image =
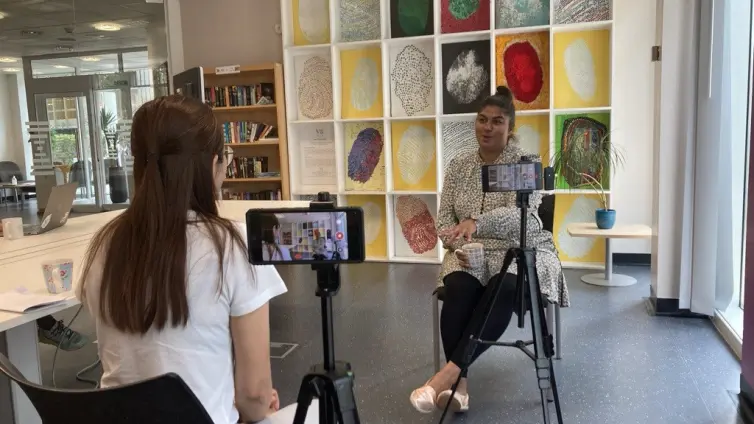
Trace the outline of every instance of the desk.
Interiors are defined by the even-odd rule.
[[[626,275],[612,273],[612,252],[610,246],[610,238],[650,238],[652,235],[651,227],[639,224],[631,225],[615,225],[612,229],[606,230],[598,229],[595,223],[574,223],[567,226],[567,230],[568,234],[574,237],[601,237],[605,239],[605,269],[604,274],[591,274],[585,275],[580,279],[584,282],[589,284],[610,287],[622,287],[632,285],[636,283],[636,279]]]
[[[45,293],[46,289],[42,280],[41,263],[48,260],[71,258],[74,262],[74,278],[80,278],[82,261],[91,238],[97,231],[123,211],[119,210],[72,218],[62,227],[46,233],[11,241],[0,238],[0,293],[12,290],[22,286],[33,292]],[[77,299],[71,299],[61,304],[36,312],[21,314],[0,311],[0,349],[29,381],[41,383],[36,320],[41,317],[60,312],[80,304]],[[4,424],[40,424],[41,420],[25,394],[15,385],[0,384],[0,422]],[[245,213],[250,208],[308,207],[308,201],[221,201],[219,205],[220,215],[233,221],[245,222]]]

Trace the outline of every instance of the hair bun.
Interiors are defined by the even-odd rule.
[[[497,86],[495,95],[498,96],[502,97],[506,99],[512,99],[512,94],[509,88],[505,86]]]

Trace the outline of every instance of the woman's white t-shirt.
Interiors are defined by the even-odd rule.
[[[263,259],[267,261],[271,260],[278,261],[291,261],[291,256],[289,248],[281,246],[278,247],[278,249],[275,249],[274,245],[263,245]]]
[[[220,279],[215,248],[202,226],[190,225],[187,231],[188,252],[187,259],[189,319],[186,327],[166,328],[161,331],[152,330],[143,336],[126,334],[109,326],[101,319],[99,305],[101,262],[95,260],[89,277],[85,283],[85,302],[95,321],[99,354],[104,371],[101,381],[101,387],[112,387],[135,382],[172,372],[177,374],[188,384],[216,424],[238,423],[239,415],[234,406],[234,373],[230,318],[249,314],[264,305],[271,299],[286,292],[286,287],[274,266],[251,266],[248,262],[248,254],[235,246],[227,248],[225,256],[225,278],[219,291],[218,286]],[[245,224],[237,224],[240,235],[246,236]]]

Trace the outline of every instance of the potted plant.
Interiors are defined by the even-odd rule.
[[[599,196],[600,208],[595,209],[595,223],[599,229],[610,229],[614,226],[616,218],[616,211],[608,207],[605,187],[610,178],[610,173],[623,165],[624,159],[620,149],[612,143],[609,132],[602,135],[592,130],[573,131],[561,141],[562,145],[560,149],[554,156],[552,165],[555,171],[557,184],[561,187],[565,186],[569,189],[591,189]]]
[[[105,160],[106,179],[109,185],[110,191],[110,200],[114,203],[125,203],[128,199],[128,193],[126,173],[125,169],[121,165],[121,160],[119,152],[118,134],[116,128],[117,115],[103,107],[100,111],[100,124],[106,143],[109,159]]]

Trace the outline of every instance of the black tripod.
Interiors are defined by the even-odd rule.
[[[324,363],[315,365],[311,369],[310,373],[303,378],[297,399],[298,403],[293,424],[304,424],[308,410],[313,398],[319,398],[319,424],[360,424],[353,388],[354,377],[349,362],[335,361],[334,352],[334,340],[332,300],[339,290],[340,286],[339,264],[314,264],[311,268],[317,272],[317,288],[316,295],[321,298]],[[322,202],[330,196],[325,193],[324,200],[321,192],[319,196],[320,202],[312,202],[312,209],[323,209],[332,208],[332,203]]]
[[[549,405],[552,401],[555,405],[558,424],[563,424],[562,415],[553,366],[554,345],[552,336],[547,325],[544,300],[539,284],[536,268],[536,250],[526,247],[526,236],[530,191],[518,191],[516,199],[517,205],[521,211],[521,246],[507,251],[500,273],[494,281],[490,281],[487,289],[492,291],[487,303],[477,307],[471,322],[479,327],[471,331],[471,333],[465,354],[464,363],[459,365],[462,370],[453,387],[451,398],[455,395],[456,389],[472,358],[478,344],[512,347],[518,348],[534,361],[541,398],[544,424],[550,424],[551,420]],[[516,292],[518,327],[524,329],[526,313],[530,311],[533,341],[517,341],[513,343],[481,340],[480,336],[483,332],[501,289],[503,278],[515,258],[517,267],[517,288]],[[444,421],[451,403],[448,402],[439,423]],[[534,345],[534,351],[528,350],[530,345]]]

